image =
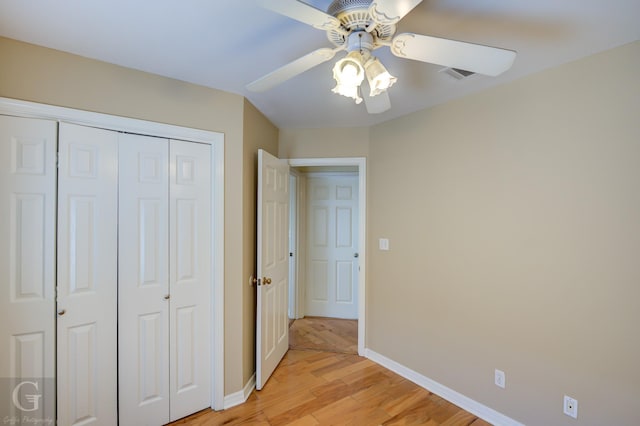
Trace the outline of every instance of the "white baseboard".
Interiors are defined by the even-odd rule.
[[[456,405],[482,419],[496,426],[524,426],[523,424],[504,415],[437,382],[414,371],[370,349],[365,349],[365,357],[405,378]]]
[[[224,409],[232,408],[233,407],[244,403],[249,397],[255,388],[256,384],[256,378],[254,373],[242,390],[226,396],[224,398]]]

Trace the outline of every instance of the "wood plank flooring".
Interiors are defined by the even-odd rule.
[[[263,425],[268,426],[291,425],[297,426],[316,425],[344,425],[365,426],[374,425],[477,426],[489,426],[486,422],[371,361],[352,353],[344,353],[344,342],[336,344],[336,337],[328,337],[327,330],[331,327],[328,322],[321,326],[322,319],[313,319],[299,329],[310,329],[305,337],[299,336],[305,344],[310,341],[319,348],[322,344],[308,334],[320,334],[319,340],[331,343],[323,349],[339,348],[340,352],[330,352],[315,350],[290,349],[262,391],[253,392],[245,404],[218,412],[205,410],[173,423],[173,425],[209,426],[218,425]],[[351,345],[358,345],[351,335]],[[299,330],[294,330],[292,336],[298,334]]]
[[[357,320],[338,319],[319,317],[306,317],[292,322],[289,329],[289,345],[290,349],[304,350],[312,350],[345,353],[357,354],[358,324]]]

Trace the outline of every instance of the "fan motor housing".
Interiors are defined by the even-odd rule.
[[[334,0],[328,8],[327,13],[335,17],[340,21],[342,26],[348,33],[365,30],[371,25],[375,25],[374,29],[369,32],[373,39],[373,48],[377,48],[383,43],[391,40],[396,31],[396,25],[388,25],[376,24],[373,20],[369,12],[372,0]],[[327,36],[329,41],[337,47],[342,46],[348,41],[348,35],[338,30],[327,30]]]

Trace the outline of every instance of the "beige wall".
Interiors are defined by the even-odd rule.
[[[640,425],[640,258],[640,41],[469,97],[376,126],[371,131],[369,158],[367,347],[527,425]],[[562,398],[565,393],[579,400],[579,417],[576,421],[562,414]],[[494,368],[506,371],[506,390],[493,385]],[[378,251],[377,239],[390,238],[390,252]]]
[[[281,158],[313,158],[336,157],[365,157],[368,155],[369,135],[369,128],[330,128],[326,129],[281,129],[279,139],[279,149],[278,156]]]
[[[246,151],[243,147],[245,126],[243,122],[245,118],[267,130],[269,143],[277,143],[277,136],[257,111],[253,110],[245,117],[244,97],[109,64],[0,37],[0,96],[158,122],[225,133],[225,394],[241,391],[246,381],[248,363],[241,354],[246,352],[245,336],[250,332],[242,326],[249,322],[244,318],[250,316],[245,307],[246,296],[243,291],[248,260],[244,259],[248,245],[253,246],[251,231],[244,231],[251,214],[243,218],[245,194],[253,185],[250,174],[248,178],[248,187],[243,186],[247,179],[244,173]],[[251,141],[248,150],[253,150],[256,143]]]
[[[276,156],[278,150],[278,129],[270,122],[249,102],[245,100],[244,117],[243,188],[244,193],[243,222],[243,239],[244,243],[243,262],[243,281],[242,285],[243,301],[243,309],[242,313],[243,325],[242,329],[243,335],[243,382],[247,383],[255,371],[255,338],[256,287],[249,287],[250,276],[256,274],[256,212],[257,190],[257,153],[260,148]]]

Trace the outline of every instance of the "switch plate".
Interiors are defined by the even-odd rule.
[[[495,385],[499,387],[504,389],[506,384],[506,380],[504,371],[499,370],[495,369],[494,381]]]
[[[380,238],[379,241],[379,249],[384,251],[388,251],[389,249],[389,240],[386,238]]]
[[[565,394],[564,399],[563,410],[565,414],[569,416],[577,419],[578,409],[578,401],[575,399],[566,395]]]

